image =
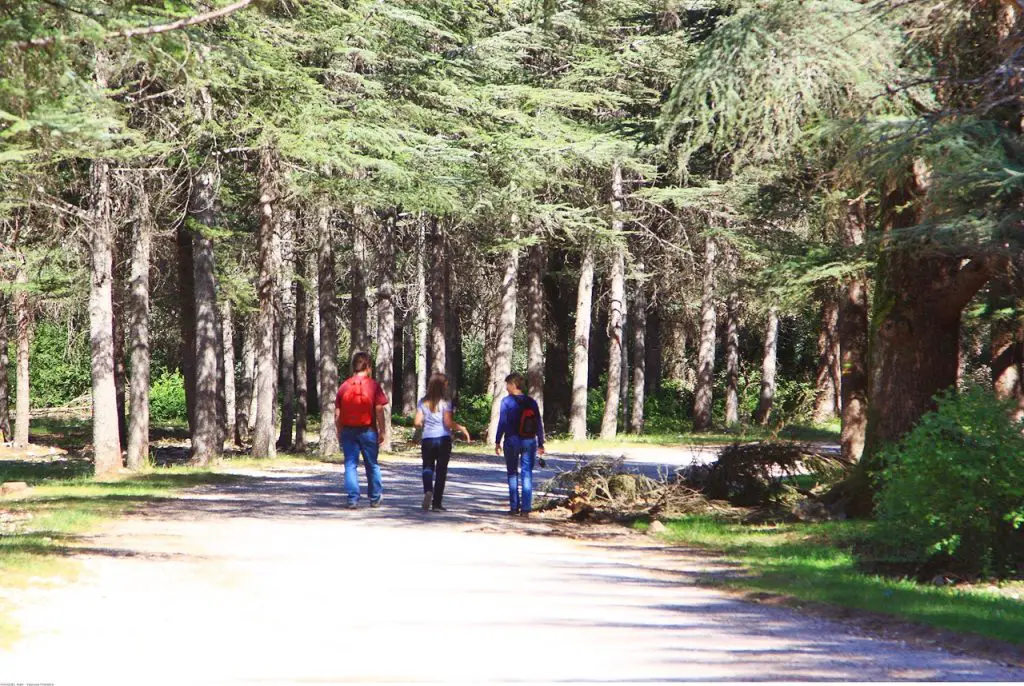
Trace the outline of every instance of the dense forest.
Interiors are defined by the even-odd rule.
[[[1007,402],[1007,412],[1024,418],[1024,261],[1020,7],[1014,0],[887,1],[809,0],[238,0],[230,4],[183,1],[13,0],[0,7],[0,434],[19,445],[29,441],[30,408],[76,405],[91,414],[97,476],[147,463],[151,422],[187,421],[194,463],[206,464],[232,442],[261,457],[282,450],[337,452],[333,395],[355,350],[371,350],[396,417],[412,413],[430,369],[449,373],[459,408],[493,435],[506,374],[524,371],[551,432],[611,439],[619,433],[681,433],[798,423],[839,425],[843,459],[859,465],[835,495],[870,507],[871,473],[884,468],[885,447],[907,435],[945,389],[979,387]]]

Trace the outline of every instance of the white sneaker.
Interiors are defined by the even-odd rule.
[[[430,509],[432,501],[432,492],[427,490],[424,494],[422,505],[422,509],[427,512]]]

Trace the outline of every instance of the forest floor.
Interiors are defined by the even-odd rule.
[[[494,459],[458,456],[452,466],[445,513],[422,513],[419,466],[409,457],[384,458],[385,501],[380,509],[344,510],[340,467],[334,464],[282,462],[267,467],[227,466],[232,478],[133,506],[126,515],[68,543],[78,573],[59,582],[7,591],[21,638],[0,654],[0,682],[97,683],[273,683],[359,681],[478,682],[492,681],[582,683],[741,680],[921,680],[1023,681],[1024,669],[881,637],[854,625],[743,600],[697,583],[703,575],[737,571],[715,555],[663,545],[625,527],[582,527],[540,516],[526,520],[507,516],[503,468]]]

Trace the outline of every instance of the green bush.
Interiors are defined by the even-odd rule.
[[[987,576],[1003,576],[1017,571],[1024,559],[1024,425],[1012,421],[1007,407],[985,389],[972,387],[961,393],[949,392],[939,395],[937,410],[924,416],[914,430],[883,456],[888,465],[882,474],[882,488],[878,496],[877,548],[891,561],[914,564],[920,569],[940,569]]]
[[[180,371],[161,370],[152,380],[150,392],[150,417],[153,422],[187,422],[187,407],[185,393],[184,380]]]
[[[686,433],[692,430],[692,413],[694,398],[693,391],[678,383],[668,382],[645,398],[644,431],[650,434],[679,434]]]
[[[31,406],[35,408],[60,407],[89,392],[91,385],[91,373],[88,334],[70,334],[67,327],[51,322],[40,322],[34,330],[30,348],[29,380],[30,384]],[[12,339],[9,351],[9,386],[13,397],[16,388],[15,373],[16,347]]]
[[[483,436],[487,431],[490,419],[491,403],[491,395],[461,395],[459,399],[459,405],[456,409],[455,416],[456,421],[465,426],[474,438],[489,440],[494,438]]]

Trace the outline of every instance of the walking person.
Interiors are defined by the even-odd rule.
[[[463,426],[455,422],[451,405],[447,399],[448,393],[448,378],[445,374],[435,373],[429,379],[425,397],[419,401],[414,419],[415,428],[422,428],[421,452],[424,495],[422,505],[422,510],[446,511],[442,503],[448,467],[452,450],[452,431],[462,432],[467,442],[472,442],[468,430]]]
[[[380,505],[383,491],[380,468],[378,462],[379,446],[386,437],[378,430],[385,425],[385,411],[389,401],[379,384],[372,377],[372,365],[370,355],[365,352],[357,352],[351,360],[352,376],[341,385],[337,393],[335,417],[345,461],[344,477],[348,508],[353,509],[358,506],[360,492],[357,471],[360,453],[362,454],[367,480],[367,495],[372,508]]]
[[[521,374],[514,373],[505,378],[508,395],[502,400],[495,442],[495,453],[505,457],[509,490],[510,514],[528,516],[532,509],[532,472],[538,455],[544,455],[544,431],[538,403],[524,393],[525,381]]]

